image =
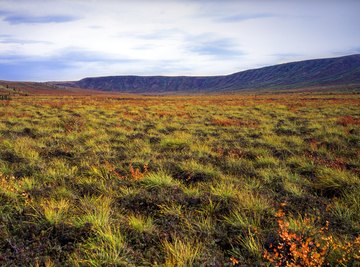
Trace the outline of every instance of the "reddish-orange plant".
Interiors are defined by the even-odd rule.
[[[322,228],[318,232],[314,230],[302,231],[299,233],[289,230],[289,224],[285,219],[285,214],[281,209],[277,214],[277,222],[279,227],[278,234],[279,239],[277,244],[270,244],[269,249],[265,250],[264,258],[269,261],[275,266],[289,266],[294,267],[301,266],[312,267],[324,265],[326,256],[329,251],[331,245],[333,244],[331,236],[326,236],[325,231],[327,230],[328,224]],[[310,226],[310,219],[304,219],[305,226]],[[311,229],[310,227],[305,228]]]
[[[123,179],[126,177],[122,175],[117,171],[115,166],[109,162],[107,161],[106,160],[104,165],[106,169],[106,170],[119,179]]]
[[[352,116],[344,116],[339,118],[337,123],[340,125],[344,126],[353,125],[360,125],[360,118],[356,118]]]
[[[148,171],[148,165],[146,164],[144,164],[143,171],[140,170],[140,168],[135,168],[131,165],[133,164],[131,162],[129,168],[132,179],[137,181],[138,180],[144,179],[143,178]]]

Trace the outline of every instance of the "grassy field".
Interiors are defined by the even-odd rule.
[[[360,94],[318,94],[304,93],[298,94],[170,97],[105,95],[97,96],[18,96],[0,102],[0,265],[9,266],[267,266],[359,266],[360,230]]]

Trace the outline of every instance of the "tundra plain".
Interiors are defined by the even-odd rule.
[[[0,101],[0,264],[6,266],[284,266],[358,266],[360,242],[360,118],[359,113],[360,95],[356,93],[303,93],[294,93],[192,96],[76,95],[18,95]]]

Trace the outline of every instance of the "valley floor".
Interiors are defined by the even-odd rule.
[[[355,266],[360,263],[360,177],[360,94],[319,94],[303,93],[295,94],[207,96],[125,96],[117,95],[79,96],[15,96],[10,100],[0,100],[0,264],[7,266],[200,266],[285,266],[291,262],[300,266]]]

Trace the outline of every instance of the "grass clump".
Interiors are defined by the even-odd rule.
[[[86,196],[80,200],[80,207],[84,214],[84,215],[78,218],[79,222],[82,224],[89,223],[95,227],[96,229],[100,229],[104,228],[108,226],[110,222],[111,210],[112,199],[108,197],[102,196],[98,197],[92,196]]]
[[[161,140],[160,145],[160,147],[165,151],[181,151],[186,150],[190,148],[190,146],[187,140],[185,140],[174,138],[168,138]]]
[[[128,260],[126,252],[126,246],[124,237],[121,232],[120,229],[107,226],[96,231],[96,236],[87,242],[87,243],[80,246],[79,250],[71,255],[70,262],[72,265],[77,266],[89,265],[90,266],[128,266],[132,264]]]
[[[351,189],[360,188],[360,179],[354,175],[346,171],[328,168],[322,168],[318,170],[317,175],[316,173],[317,179],[313,183],[313,187],[321,192],[327,196],[332,197],[330,196],[338,195]]]
[[[195,161],[187,161],[180,165],[180,167],[178,173],[174,173],[179,179],[188,184],[200,182],[207,182],[214,181],[220,178],[220,174],[217,169],[210,165],[203,165]]]
[[[244,211],[233,211],[230,215],[225,217],[224,221],[230,225],[235,228],[242,229],[258,229],[261,225],[261,219],[260,214],[256,213],[252,215],[249,214]]]
[[[155,229],[155,225],[154,227],[153,221],[151,217],[144,218],[143,216],[139,215],[130,215],[128,218],[128,222],[130,227],[136,231],[142,233],[152,233]]]
[[[70,206],[70,204],[68,200],[62,199],[58,201],[57,201],[50,199],[51,200],[46,200],[42,203],[40,204],[43,210],[43,213],[45,218],[50,224],[55,225],[65,221],[67,212]]]
[[[165,187],[178,186],[179,184],[179,182],[175,181],[172,177],[164,172],[159,172],[157,173],[148,173],[144,178],[142,181],[142,182],[145,186],[150,188],[159,187]]]
[[[164,266],[192,266],[200,259],[203,246],[201,243],[193,241],[182,240],[177,237],[172,237],[173,241],[171,242],[167,241],[167,240],[163,242],[163,248],[165,255],[165,261]]]
[[[261,257],[263,250],[263,246],[256,233],[251,231],[252,230],[248,230],[244,235],[240,235],[235,239],[234,243],[236,246],[231,249],[230,252],[233,258],[234,261],[235,258],[238,264],[240,260],[241,261],[245,261],[247,257],[248,258],[252,258],[251,259],[253,263],[258,263],[261,261]]]

